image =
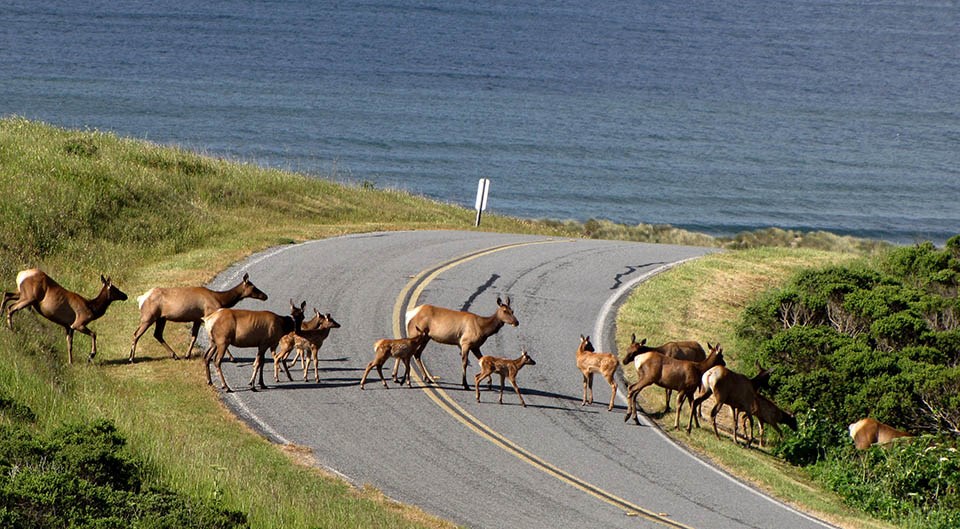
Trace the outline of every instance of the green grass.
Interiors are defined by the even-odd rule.
[[[410,229],[473,229],[474,211],[393,190],[335,184],[331,181],[224,160],[95,131],[66,130],[14,117],[0,119],[0,279],[10,291],[17,270],[40,266],[67,288],[91,297],[99,287],[99,274],[108,275],[132,298],[152,287],[203,284],[224,268],[254,252],[277,245],[358,232]],[[24,311],[14,316],[15,333],[0,329],[0,389],[3,397],[30,408],[38,417],[29,427],[48,434],[66,422],[107,418],[116,424],[144,465],[146,479],[197,498],[214,498],[228,508],[246,513],[253,527],[447,527],[448,523],[386,500],[369,488],[358,491],[314,468],[309,452],[301,447],[278,448],[258,436],[226,410],[204,380],[200,362],[171,362],[158,343],[142,339],[136,365],[125,363],[138,314],[135,302],[118,303],[91,326],[98,334],[98,363],[84,363],[90,340],[78,334],[74,366],[66,366],[65,340],[59,328]],[[726,267],[725,259],[739,260],[738,269],[717,280],[718,287],[728,283],[739,297],[771,283],[768,272],[784,265],[804,266],[812,260],[846,259],[845,254],[789,250],[727,253],[684,266],[644,287],[666,289],[667,300],[632,315],[625,309],[620,339],[632,329],[654,341],[681,334],[702,340],[731,342],[728,326],[739,300],[729,306],[723,290],[707,296],[689,284]],[[482,230],[574,237],[593,237],[730,247],[764,243],[788,247],[824,245],[839,251],[871,251],[884,245],[825,234],[800,234],[774,229],[720,240],[665,226],[621,226],[606,222],[533,221],[486,214]],[[189,334],[171,326],[165,336],[176,350],[184,349]],[[0,424],[20,420],[0,410]],[[650,320],[646,310],[658,312],[663,321]],[[767,252],[783,263],[771,266]],[[696,305],[678,303],[693,298]]]

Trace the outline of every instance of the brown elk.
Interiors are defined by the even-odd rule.
[[[510,306],[509,296],[503,302],[498,296],[497,301],[498,309],[492,316],[484,317],[465,311],[458,311],[430,305],[420,305],[407,312],[406,317],[407,337],[413,337],[422,332],[428,334],[431,340],[443,344],[459,346],[461,351],[462,375],[462,384],[465,389],[469,389],[466,377],[466,369],[468,362],[468,353],[472,352],[478,359],[483,356],[480,348],[488,338],[498,332],[505,323],[517,327],[519,323]],[[425,371],[427,378],[435,382],[435,378]]]
[[[631,341],[623,360],[623,365],[628,365],[638,355],[648,352],[655,352],[680,360],[694,361],[695,362],[703,361],[707,356],[701,345],[695,341],[675,341],[667,342],[657,347],[651,347],[646,345],[646,338],[637,343],[635,334],[631,334]],[[665,388],[665,413],[670,411],[671,389]]]
[[[911,434],[897,429],[871,418],[865,418],[849,425],[848,429],[850,435],[854,442],[856,449],[861,450],[865,450],[874,444],[884,445],[891,442],[895,439],[900,438],[914,437]]]
[[[263,361],[267,348],[274,352],[282,337],[290,332],[299,330],[304,317],[303,309],[306,304],[305,300],[299,307],[290,299],[291,316],[282,316],[270,311],[254,311],[239,309],[219,309],[212,314],[203,318],[204,326],[210,337],[210,345],[204,356],[207,383],[212,384],[209,365],[211,360],[215,360],[215,366],[222,382],[222,389],[227,392],[233,391],[227,385],[221,367],[222,358],[229,346],[244,347],[254,347],[258,349],[253,368],[253,372],[249,384],[252,388],[259,374],[259,387],[266,388],[263,379]]]
[[[780,408],[770,400],[761,394],[757,394],[756,403],[757,407],[755,411],[759,424],[759,429],[760,447],[764,447],[764,439],[765,435],[764,428],[765,423],[771,425],[777,433],[780,440],[782,440],[783,435],[779,425],[783,423],[795,431],[798,431],[798,425],[795,417],[791,414]],[[751,437],[752,435],[752,426],[751,428]]]
[[[422,372],[426,373],[420,355],[430,339],[428,335],[420,329],[417,329],[418,334],[412,338],[388,339],[377,340],[374,344],[375,358],[367,365],[360,382],[360,390],[364,389],[365,381],[370,371],[375,367],[385,388],[389,388],[382,373],[382,367],[388,358],[392,357],[403,362],[406,369],[403,378],[407,381],[408,387],[412,387],[412,377],[410,377],[410,365],[411,357],[416,360]],[[396,381],[396,373],[394,373],[394,381]]]
[[[600,373],[611,387],[612,393],[608,407],[608,411],[613,409],[617,390],[617,386],[614,375],[619,364],[616,356],[611,353],[596,353],[588,335],[580,335],[580,344],[576,353],[576,364],[583,376],[583,400],[581,405],[592,404],[593,400],[592,382],[594,373]]]
[[[750,438],[746,445],[751,445],[753,438],[753,416],[757,411],[757,389],[769,381],[770,371],[761,369],[760,373],[751,379],[724,366],[715,366],[704,372],[701,377],[701,392],[692,403],[695,412],[712,393],[715,401],[710,413],[716,437],[720,438],[717,427],[717,415],[723,405],[728,405],[731,409],[733,420],[733,440],[738,443],[738,415],[742,411],[750,423]],[[691,432],[693,413],[688,423],[687,432]]]
[[[316,324],[311,323],[308,328],[302,324],[299,332],[291,332],[283,336],[280,341],[276,352],[273,357],[275,381],[279,383],[279,369],[282,365],[288,379],[292,381],[286,362],[287,358],[292,350],[297,349],[297,356],[294,360],[294,364],[300,358],[305,382],[308,378],[309,366],[312,361],[314,367],[315,381],[319,383],[318,353],[321,346],[328,336],[331,329],[340,328],[340,324],[334,320],[330,314],[321,315],[314,308],[320,319]]]
[[[202,318],[221,308],[231,308],[245,298],[268,300],[267,295],[256,287],[249,279],[249,275],[245,273],[240,283],[227,291],[214,291],[204,287],[161,287],[153,288],[137,298],[140,312],[140,323],[134,333],[128,361],[134,362],[138,341],[151,325],[155,324],[154,337],[170,354],[173,359],[179,359],[178,354],[164,341],[163,334],[167,322],[185,322],[192,323],[190,343],[186,351],[185,358],[190,358],[195,343],[202,323]]]
[[[638,405],[636,400],[641,390],[650,385],[656,384],[661,387],[673,389],[681,393],[678,404],[675,424],[675,428],[679,429],[679,420],[683,402],[687,399],[692,405],[695,390],[700,386],[702,374],[709,369],[717,365],[725,365],[721,347],[718,343],[715,347],[708,344],[710,353],[705,360],[697,362],[675,359],[656,352],[647,352],[635,357],[634,362],[637,369],[638,380],[628,387],[628,408],[624,421],[630,420],[631,416],[638,425],[640,423],[637,414]],[[691,404],[691,415],[695,415],[695,409]],[[699,428],[699,418],[693,417],[696,421]]]
[[[31,307],[43,317],[59,325],[65,329],[67,343],[68,361],[72,365],[73,332],[78,331],[91,337],[92,347],[88,361],[92,361],[97,352],[95,332],[88,328],[88,324],[104,315],[112,301],[123,301],[127,299],[127,295],[113,285],[109,277],[100,276],[101,288],[97,296],[90,300],[64,288],[40,269],[26,269],[17,274],[17,292],[4,292],[0,313],[9,301],[13,301],[6,314],[8,326],[12,331],[12,314],[24,308]]]
[[[483,356],[479,359],[480,371],[475,377],[476,400],[480,403],[480,384],[484,379],[489,378],[492,384],[492,375],[495,373],[500,376],[500,382],[499,403],[503,404],[503,394],[505,379],[509,379],[519,399],[522,406],[526,406],[516,381],[516,375],[523,366],[528,365],[536,365],[536,363],[529,355],[526,350],[522,350],[521,356],[515,359],[509,359],[491,356]]]

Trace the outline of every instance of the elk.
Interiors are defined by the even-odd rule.
[[[617,386],[614,375],[619,363],[616,356],[611,353],[599,353],[595,351],[589,337],[580,334],[580,344],[576,352],[576,364],[583,376],[583,397],[582,406],[593,402],[592,382],[594,373],[600,373],[611,387],[612,394],[608,407],[608,411],[613,409],[617,390]]]
[[[498,296],[497,301],[498,309],[492,316],[484,317],[465,311],[458,311],[430,305],[417,306],[406,313],[406,327],[408,338],[425,332],[435,342],[448,345],[458,345],[461,351],[462,383],[464,389],[469,390],[466,377],[466,369],[468,362],[468,353],[472,351],[478,360],[483,356],[480,348],[488,338],[498,332],[505,323],[517,327],[519,323],[510,306],[509,296],[503,302]],[[436,379],[425,370],[425,375],[436,384]],[[399,362],[399,358],[395,364],[395,372]]]
[[[282,366],[289,380],[293,381],[286,364],[286,359],[292,350],[297,349],[297,356],[294,360],[294,365],[300,357],[305,382],[308,378],[308,373],[311,360],[314,366],[315,381],[319,383],[318,354],[319,350],[325,340],[328,336],[331,329],[340,328],[340,324],[334,320],[329,313],[321,316],[318,310],[314,309],[319,319],[316,324],[311,322],[308,329],[303,323],[299,331],[291,332],[281,338],[276,352],[273,356],[275,381],[279,383],[279,367]]]
[[[755,411],[759,423],[760,435],[760,447],[764,447],[764,424],[768,424],[772,426],[782,441],[783,435],[778,424],[785,424],[796,432],[798,428],[797,421],[793,415],[780,408],[774,403],[763,395],[758,393],[756,401],[757,407]]]
[[[40,269],[26,269],[17,274],[17,292],[5,292],[0,307],[0,313],[9,301],[13,301],[7,312],[8,327],[13,331],[12,314],[24,308],[31,307],[42,316],[64,328],[67,342],[68,363],[72,364],[73,358],[72,351],[74,331],[78,331],[91,337],[92,347],[88,361],[92,361],[97,352],[95,332],[88,328],[88,324],[104,315],[110,304],[115,301],[124,301],[128,296],[114,285],[109,277],[100,276],[101,288],[97,296],[91,299],[87,299],[78,294],[64,288]]]
[[[715,366],[704,372],[701,377],[701,392],[692,403],[694,410],[698,410],[704,401],[712,394],[715,401],[710,413],[716,437],[720,438],[717,427],[716,420],[719,411],[725,404],[730,406],[733,419],[733,439],[737,443],[738,419],[739,412],[744,411],[745,416],[750,422],[750,438],[746,445],[751,445],[753,438],[753,416],[756,412],[757,388],[762,385],[766,385],[770,375],[770,371],[761,369],[760,373],[751,379],[724,366]],[[688,423],[687,432],[691,432],[693,412]]]
[[[631,334],[631,343],[628,347],[627,352],[623,360],[623,365],[628,365],[638,355],[648,352],[655,352],[680,360],[685,360],[697,362],[705,359],[707,355],[701,345],[695,341],[673,341],[665,343],[657,347],[650,347],[646,345],[646,338],[637,343],[635,334]],[[665,388],[665,413],[670,411],[671,389]]]
[[[515,359],[509,359],[491,356],[482,356],[479,361],[481,371],[475,375],[475,386],[477,402],[480,402],[480,382],[489,377],[492,384],[492,376],[494,373],[499,374],[500,378],[499,404],[503,404],[503,392],[505,379],[509,379],[518,396],[522,406],[527,407],[516,383],[516,375],[523,366],[528,365],[537,365],[524,348],[521,352],[521,356]]]
[[[249,384],[253,388],[259,374],[259,386],[265,390],[266,386],[263,381],[263,359],[267,348],[274,352],[282,337],[292,331],[298,330],[304,318],[305,300],[299,307],[290,299],[291,316],[282,316],[270,311],[255,311],[240,309],[219,309],[212,314],[203,318],[204,326],[210,336],[210,345],[204,356],[207,383],[212,385],[209,362],[215,359],[215,366],[222,383],[222,389],[226,392],[233,391],[228,387],[221,369],[222,359],[229,346],[244,347],[257,347],[258,351],[253,366],[253,372]]]
[[[410,364],[411,358],[415,358],[422,372],[427,373],[421,361],[420,355],[430,339],[428,334],[417,328],[417,335],[411,338],[389,339],[379,339],[374,344],[375,358],[367,365],[360,382],[360,390],[364,389],[365,381],[370,371],[375,367],[385,388],[389,388],[382,373],[382,367],[388,358],[392,357],[403,362],[406,369],[404,374],[408,387],[412,387],[412,381],[410,375]],[[394,373],[394,381],[396,381],[396,373]]]
[[[721,345],[712,346],[708,345],[711,354],[704,360],[697,362],[676,359],[656,352],[647,352],[635,357],[634,361],[639,379],[628,387],[628,409],[624,419],[625,423],[631,416],[638,425],[637,409],[638,405],[636,400],[641,390],[650,385],[655,384],[661,387],[673,389],[681,393],[678,403],[675,426],[678,430],[680,414],[684,400],[693,402],[695,390],[700,386],[702,374],[709,369],[717,365],[725,365]],[[696,412],[691,404],[691,417]],[[699,428],[699,418],[694,417]]]
[[[867,450],[872,444],[877,444],[881,445],[889,443],[898,438],[913,437],[911,434],[897,429],[871,418],[865,418],[849,425],[848,429],[850,435],[854,442],[856,449],[861,450]]]
[[[249,279],[249,274],[245,273],[240,283],[227,291],[214,291],[204,287],[161,287],[153,288],[137,298],[140,312],[140,323],[134,333],[128,361],[134,362],[137,345],[140,338],[150,326],[155,324],[154,337],[170,354],[173,359],[179,359],[178,354],[164,341],[163,334],[167,321],[192,323],[190,343],[186,351],[185,358],[190,358],[202,323],[202,318],[221,308],[231,308],[246,297],[263,301],[268,299],[267,295],[256,287]]]

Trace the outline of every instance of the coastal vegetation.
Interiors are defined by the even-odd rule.
[[[204,382],[200,369],[141,353],[138,364],[127,363],[131,324],[137,321],[135,305],[116,306],[91,325],[99,335],[98,363],[66,365],[62,331],[37,318],[20,317],[13,322],[18,332],[0,332],[0,519],[4,526],[141,527],[449,527],[449,523],[386,500],[373,490],[357,490],[315,468],[306,448],[271,445],[230,414]],[[233,262],[270,246],[355,232],[401,229],[471,229],[473,211],[395,190],[343,185],[327,180],[230,161],[99,132],[68,130],[13,117],[0,119],[0,275],[9,290],[18,270],[38,266],[84,295],[95,293],[102,273],[133,296],[155,285],[202,285]],[[661,290],[664,305],[649,306],[632,299],[621,313],[619,342],[626,343],[631,329],[652,339],[686,336],[723,341],[726,354],[754,349],[746,326],[731,326],[750,303],[763,302],[766,289],[783,287],[796,272],[818,266],[835,266],[889,253],[889,245],[823,233],[799,233],[774,229],[719,239],[666,226],[620,226],[602,219],[585,222],[523,220],[491,214],[484,216],[484,230],[572,237],[592,237],[738,248],[682,266],[642,287]],[[814,492],[796,499],[795,490],[812,490],[808,473],[757,450],[731,452],[723,445],[733,461],[754,460],[736,472],[759,480],[776,493],[851,525],[868,526],[862,514],[840,505],[833,493]],[[175,350],[185,349],[189,336],[167,336]],[[798,454],[805,445],[790,436],[777,448],[795,447]],[[690,442],[710,442],[703,432],[695,432]],[[91,509],[54,508],[82,504]],[[54,511],[61,519],[44,518]]]

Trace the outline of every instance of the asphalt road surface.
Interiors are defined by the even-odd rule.
[[[370,484],[393,498],[468,527],[529,529],[670,527],[712,529],[739,528],[820,528],[829,526],[770,499],[713,468],[669,441],[657,427],[624,423],[625,402],[621,393],[614,411],[606,411],[610,389],[599,375],[594,380],[595,404],[581,407],[582,378],[574,363],[580,334],[590,335],[597,350],[616,352],[613,336],[615,309],[635,283],[676,263],[708,252],[703,248],[452,231],[418,231],[354,235],[280,247],[258,254],[220,274],[209,286],[221,290],[236,284],[244,272],[271,298],[265,302],[246,300],[237,307],[289,313],[289,298],[331,314],[343,327],[333,330],[320,352],[320,383],[303,381],[301,368],[291,368],[295,381],[274,383],[269,363],[265,373],[269,390],[251,391],[248,385],[254,349],[232,349],[238,362],[222,364],[233,393],[224,393],[224,401],[255,428],[274,441],[311,447],[319,464],[357,485]],[[414,379],[413,389],[388,381],[389,389],[383,388],[374,369],[361,392],[358,381],[372,356],[375,339],[402,337],[405,310],[426,303],[487,315],[495,313],[497,296],[510,297],[519,327],[505,326],[482,346],[485,355],[516,358],[524,347],[538,364],[522,368],[517,378],[528,407],[523,408],[507,382],[503,406],[497,403],[498,379],[490,392],[483,383],[480,402],[460,385],[459,349],[431,342],[422,355],[428,371],[440,377],[439,387]],[[472,356],[467,376],[471,385],[479,366]]]

